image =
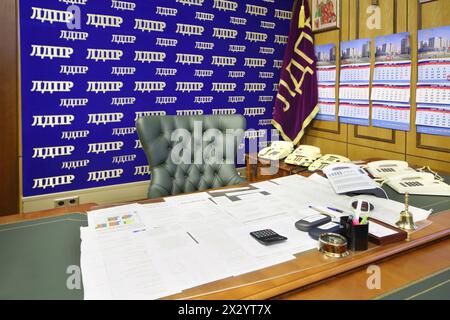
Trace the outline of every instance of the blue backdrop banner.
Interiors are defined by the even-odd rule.
[[[282,60],[291,18],[292,0],[261,0],[239,1],[217,0],[130,0],[126,1],[106,0],[20,0],[20,37],[22,100],[23,196],[30,196],[140,181],[149,179],[149,168],[135,129],[135,121],[139,116],[154,115],[245,114],[248,125],[247,140],[268,135]]]

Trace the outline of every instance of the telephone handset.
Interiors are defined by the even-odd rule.
[[[315,160],[321,156],[321,152],[320,148],[314,146],[306,145],[301,145],[292,153],[285,159],[285,163],[286,163],[299,166],[307,167],[311,165]]]
[[[339,155],[331,154],[326,154],[313,162],[308,168],[309,171],[314,171],[323,169],[330,164],[335,163],[347,163],[352,162],[347,158]]]
[[[388,177],[386,183],[392,188],[399,193],[403,194],[407,192],[410,194],[432,195],[441,196],[450,196],[450,186],[444,182],[435,179],[435,175],[431,173],[421,172],[405,172],[392,176]]]
[[[367,169],[370,174],[375,178],[381,178],[383,179],[406,172],[412,173],[416,171],[409,167],[408,163],[404,161],[394,160],[384,160],[378,161],[371,162],[367,164]]]
[[[258,157],[263,159],[270,160],[278,160],[283,159],[286,157],[293,151],[294,147],[293,143],[285,141],[273,141],[270,146],[263,149],[258,153]]]

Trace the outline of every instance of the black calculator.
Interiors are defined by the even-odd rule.
[[[268,245],[276,243],[287,240],[287,237],[282,236],[270,229],[263,229],[265,230],[253,231],[255,232],[250,232],[250,235],[256,239],[256,240],[265,245]]]

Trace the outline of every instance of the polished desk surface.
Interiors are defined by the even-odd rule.
[[[304,289],[327,280],[327,288],[331,289],[342,276],[351,271],[353,275],[369,264],[382,263],[385,258],[402,259],[398,255],[410,250],[420,257],[423,250],[439,246],[447,255],[435,255],[435,260],[443,264],[432,268],[426,268],[421,273],[413,269],[410,273],[427,276],[438,270],[450,267],[450,260],[446,259],[450,247],[448,239],[450,230],[450,197],[412,196],[410,200],[412,205],[426,208],[435,207],[435,212],[449,210],[432,215],[430,219],[433,223],[429,226],[412,234],[410,240],[385,246],[370,245],[369,250],[356,253],[352,252],[348,257],[340,259],[326,258],[315,249],[300,254],[294,260],[243,275],[224,279],[186,290],[179,294],[166,298],[171,299],[269,299],[274,298],[293,299],[300,298],[310,289]],[[55,210],[27,215],[25,220],[19,216],[0,219],[0,251],[3,257],[0,266],[0,299],[81,299],[83,295],[82,290],[70,290],[65,286],[68,278],[67,270],[68,266],[79,265],[80,251],[79,227],[87,224],[84,212],[96,207],[93,203],[78,208],[61,210]],[[338,299],[347,297],[350,290],[344,290],[340,287],[341,295],[333,297]],[[387,188],[393,199],[401,200],[402,196]],[[157,202],[163,199],[153,199],[142,202]],[[81,213],[67,214],[67,211],[77,211]],[[388,279],[388,284],[393,283],[395,279]],[[321,298],[332,298],[332,294]],[[354,277],[346,281],[356,281]],[[397,288],[403,284],[392,285]],[[418,279],[411,279],[408,284]],[[362,293],[358,298],[364,298]]]

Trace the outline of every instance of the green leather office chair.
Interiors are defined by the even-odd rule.
[[[203,190],[242,183],[244,179],[239,176],[235,164],[235,159],[237,152],[237,147],[242,140],[246,126],[246,119],[240,115],[218,116],[151,116],[139,118],[136,124],[139,137],[148,160],[152,176],[148,194],[148,198],[154,198]],[[233,152],[226,152],[229,148],[233,148]],[[225,141],[231,142],[225,148]],[[220,144],[224,148],[217,148]]]

